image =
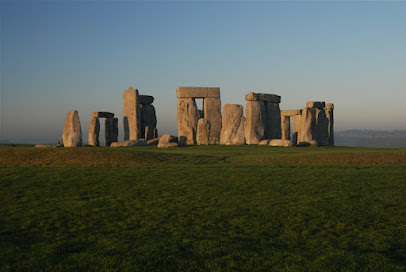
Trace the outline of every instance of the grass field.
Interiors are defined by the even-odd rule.
[[[383,149],[338,147],[312,148],[281,148],[265,146],[198,146],[170,149],[159,149],[155,147],[111,148],[43,148],[2,146],[0,152],[0,271],[406,271],[406,149]]]

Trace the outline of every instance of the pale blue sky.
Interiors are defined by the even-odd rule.
[[[122,92],[131,85],[142,93],[154,96],[160,134],[167,133],[177,134],[176,113],[176,87],[181,86],[207,86],[220,87],[222,104],[235,103],[245,106],[244,95],[250,91],[274,93],[282,96],[281,109],[296,109],[305,107],[306,101],[319,100],[335,103],[336,130],[353,129],[406,129],[406,2],[288,2],[284,1],[238,2],[227,1],[195,2],[75,1],[1,1],[1,109],[0,138],[10,140],[55,142],[61,138],[65,116],[68,110],[78,109],[85,140],[91,111],[113,111],[120,120],[120,140],[122,135]]]

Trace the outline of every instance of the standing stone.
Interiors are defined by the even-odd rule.
[[[298,144],[298,140],[300,136],[299,136],[301,128],[301,117],[302,119],[301,113],[298,115],[296,115],[292,116],[293,126],[293,135],[292,139],[293,145],[297,145]]]
[[[141,137],[145,137],[145,140],[147,140],[155,138],[154,135],[154,131],[156,127],[157,120],[154,106],[150,105],[141,105]]]
[[[196,143],[199,145],[208,145],[209,143],[209,139],[211,127],[211,125],[206,119],[202,118],[201,117],[198,121],[197,128]]]
[[[330,146],[334,146],[334,119],[333,115],[334,105],[331,103],[327,103],[326,106],[326,117],[328,121],[328,134],[329,144]]]
[[[265,137],[266,110],[264,102],[252,101],[248,101],[246,105],[246,110],[245,133],[245,140],[247,144],[257,144]]]
[[[99,118],[97,118],[93,117],[90,121],[89,125],[88,144],[92,146],[99,146],[99,139],[100,125]]]
[[[243,109],[242,105],[232,104],[225,104],[223,108],[222,123],[221,135],[220,140],[220,144],[225,145],[241,145],[245,144],[244,125],[245,119],[243,116]]]
[[[197,128],[197,124],[199,117],[199,113],[194,98],[179,98],[177,106],[177,111],[178,131],[179,143],[191,145],[195,144],[196,132]]]
[[[65,147],[75,147],[82,146],[82,137],[81,126],[78,113],[76,110],[72,110],[67,113],[64,126],[62,139],[63,137],[63,143]]]
[[[124,91],[123,100],[123,114],[124,136],[124,140],[136,140],[140,138],[141,132],[141,116],[140,109],[139,94],[137,89],[133,89],[130,85],[130,88]]]
[[[290,140],[290,116],[281,116],[281,139],[286,140]]]
[[[204,98],[203,102],[204,112],[204,118],[209,121],[211,126],[209,139],[209,143],[212,144],[217,144],[220,142],[221,124],[222,120],[221,115],[221,102],[220,98],[206,97],[208,98]]]
[[[281,114],[280,110],[279,105],[278,103],[270,103],[266,102],[265,104],[266,112],[266,117],[265,134],[265,138],[270,139],[281,139]]]
[[[118,119],[116,118],[106,118],[105,121],[105,142],[106,146],[110,146],[112,142],[117,142],[118,140]]]
[[[307,107],[302,110],[301,127],[298,142],[310,142],[313,140],[317,140],[317,134],[316,113],[316,108],[307,108]]]
[[[317,109],[316,112],[317,132],[317,142],[319,146],[328,146],[329,144],[329,132],[328,134],[329,124],[328,119],[327,119],[325,110],[323,109]]]
[[[149,95],[139,95],[139,103],[142,105],[149,105],[153,103],[154,99],[154,97]]]

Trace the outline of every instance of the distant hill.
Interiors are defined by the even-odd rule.
[[[371,147],[406,147],[406,130],[395,130],[391,131],[379,130],[347,130],[335,132],[335,146],[348,146]]]

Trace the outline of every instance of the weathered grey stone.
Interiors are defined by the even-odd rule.
[[[201,118],[198,120],[197,129],[196,141],[197,145],[208,145],[209,143],[210,130],[211,124],[206,119],[202,118]]]
[[[146,146],[147,144],[145,140],[144,139],[141,139],[137,140],[128,140],[121,142],[112,142],[110,146],[111,147],[124,147],[141,146]]]
[[[329,127],[329,122],[326,116],[326,113],[324,109],[317,109],[316,112],[317,132],[317,142],[319,146],[328,146],[329,144],[329,135],[328,131]]]
[[[154,97],[149,95],[139,95],[139,103],[142,105],[149,105],[153,103],[154,99]]]
[[[110,147],[111,143],[119,141],[118,140],[118,119],[116,118],[106,118],[105,121],[105,145]]]
[[[265,125],[265,138],[268,139],[281,139],[281,115],[279,105],[278,103],[265,103],[266,114]]]
[[[145,139],[146,140],[153,139],[155,135],[154,136],[154,131],[156,128],[156,124],[157,122],[155,110],[154,106],[150,105],[141,105],[141,134]]]
[[[99,146],[99,139],[100,125],[99,118],[95,117],[94,117],[90,120],[89,124],[88,141],[88,145],[93,146]]]
[[[136,140],[141,138],[141,116],[140,107],[139,94],[137,89],[133,89],[130,85],[129,89],[125,90],[123,96],[123,114],[124,136],[124,140]]]
[[[243,109],[242,105],[232,104],[225,104],[223,108],[222,121],[221,135],[220,140],[220,144],[227,145],[241,145],[245,144],[244,126],[245,120],[243,116]]]
[[[220,88],[216,87],[178,87],[177,90],[177,98],[205,98],[209,97],[214,98],[220,98]]]
[[[220,143],[221,124],[222,120],[221,113],[221,102],[220,98],[216,98],[208,97],[209,98],[205,98],[203,103],[204,105],[204,115],[206,120],[208,120],[211,126],[210,130],[209,143],[210,144],[216,144]]]
[[[302,147],[306,147],[310,146],[315,147],[313,146],[318,146],[318,144],[316,140],[313,140],[309,141],[299,142],[298,146]]]
[[[158,143],[157,147],[160,148],[167,148],[174,147],[178,147],[178,143],[174,142],[169,142],[167,143]]]
[[[281,98],[279,95],[262,93],[256,93],[252,92],[245,95],[245,100],[248,101],[255,101],[271,103],[279,103],[281,102]]]
[[[290,140],[290,116],[286,116],[282,115],[281,118],[281,139],[284,140]]]
[[[67,113],[64,126],[62,139],[63,137],[63,143],[65,147],[75,147],[82,146],[82,137],[81,126],[78,113],[76,110],[72,110]]]
[[[183,138],[180,137],[184,137],[185,144],[191,145],[195,144],[196,133],[199,116],[198,110],[195,101],[195,99],[191,98],[181,98],[183,99],[178,99],[177,110],[178,132],[178,136],[181,142],[183,142]]]
[[[314,108],[304,108],[302,111],[301,123],[301,127],[298,141],[301,142],[309,142],[317,139],[317,134],[316,113],[316,109]]]
[[[271,146],[288,147],[293,145],[292,141],[284,139],[274,139],[270,141],[269,144]]]
[[[245,133],[245,140],[247,144],[257,144],[263,139],[265,135],[266,113],[265,103],[256,101],[248,101],[246,105],[246,110]]]
[[[326,116],[328,123],[328,134],[329,144],[330,146],[334,146],[335,145],[334,140],[334,122],[333,109],[328,109],[330,110],[326,110]]]
[[[91,114],[93,118],[112,118],[114,117],[114,113],[106,112],[92,112],[92,114]]]
[[[325,106],[325,102],[321,101],[309,101],[307,102],[306,103],[306,107],[309,108],[314,108],[323,109]]]
[[[301,110],[299,109],[297,110],[281,110],[281,116],[294,116],[299,115],[301,114]]]
[[[302,124],[301,123],[301,117],[302,119],[301,113],[300,115],[296,115],[292,116],[293,126],[293,134],[292,141],[294,145],[297,145],[298,143],[299,136]]]
[[[325,109],[328,110],[334,110],[334,104],[332,103],[326,103],[325,105]]]
[[[269,145],[270,140],[268,139],[264,139],[266,140],[262,140],[257,144],[260,145]]]

